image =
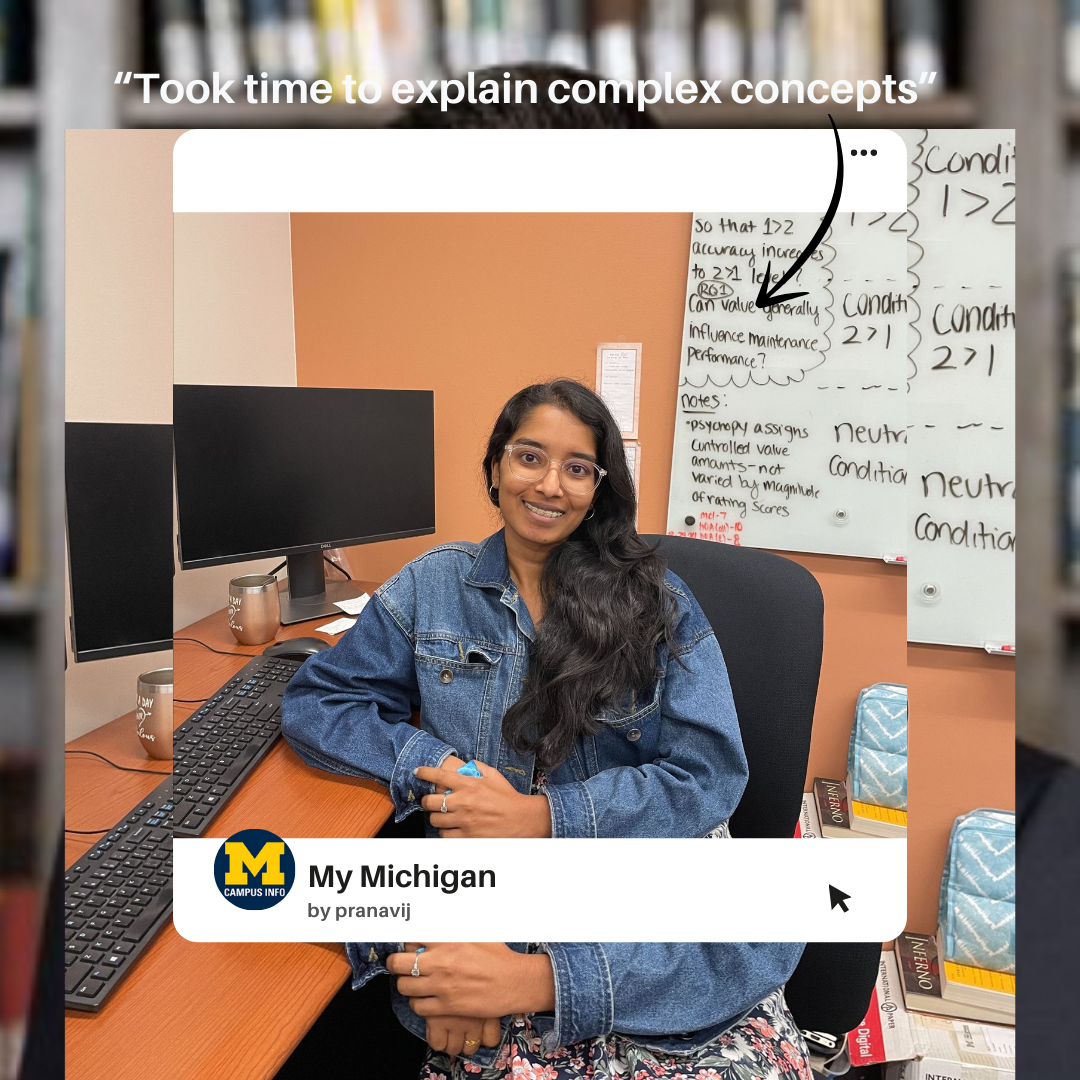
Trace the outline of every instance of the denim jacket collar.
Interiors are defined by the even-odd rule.
[[[480,587],[497,587],[505,590],[514,585],[510,576],[505,539],[505,530],[499,530],[482,541],[470,571],[465,580],[472,585]]]
[[[482,541],[472,567],[465,580],[468,584],[482,588],[498,588],[502,590],[501,602],[514,611],[520,631],[531,641],[535,638],[535,629],[530,613],[521,598],[520,593],[510,574],[505,538],[505,530],[501,529]]]

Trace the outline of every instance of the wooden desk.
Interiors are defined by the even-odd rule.
[[[273,1076],[347,977],[349,968],[342,946],[322,944],[212,944],[187,942],[170,924],[163,929],[98,1014],[66,1012],[66,1077],[70,1080],[220,1080],[262,1080]],[[219,815],[206,835],[224,838],[245,827],[265,828],[285,837],[375,835],[391,811],[391,802],[383,789],[373,782],[334,775],[309,768],[280,740]],[[117,771],[92,756],[66,756],[66,826],[72,829],[108,828],[159,784],[158,776]],[[174,695],[184,699],[205,698],[231,677],[245,661],[211,652],[191,642],[174,642]],[[121,765],[168,775],[170,766],[147,758],[135,734],[133,712],[69,743],[68,749],[94,750]],[[178,632],[239,656],[259,655],[266,646],[237,646],[223,610]],[[66,835],[66,865],[71,865],[100,838]],[[330,619],[280,628],[278,637],[315,636],[314,627]],[[199,705],[176,704],[177,725]],[[377,585],[365,582],[360,585],[370,593]]]

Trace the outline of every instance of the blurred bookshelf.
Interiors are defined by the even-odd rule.
[[[42,252],[44,220],[43,157],[56,130],[39,90],[44,4],[28,0],[0,2],[0,1079],[13,1075],[35,968],[42,881],[51,864],[59,828],[59,811],[50,815],[45,807],[59,808],[62,792],[62,589],[52,538],[62,526],[56,418],[62,410],[62,356],[44,354]]]
[[[248,74],[283,80],[325,78],[335,86],[335,102],[325,105],[164,103],[154,83],[150,102],[143,103],[141,83],[119,89],[118,118],[127,126],[379,126],[395,113],[388,89],[397,78],[449,78],[466,71],[529,62],[557,62],[593,69],[604,77],[636,82],[637,78],[722,80],[724,105],[657,105],[651,111],[664,126],[814,126],[825,121],[828,110],[848,126],[965,126],[975,123],[979,110],[966,82],[967,51],[962,0],[127,0],[122,69],[157,73],[185,84],[216,70],[235,81],[231,93],[243,98],[242,79]],[[934,82],[921,85],[918,105],[827,106],[737,105],[725,93],[735,79],[774,80],[794,97],[813,78],[881,79],[888,73],[917,82],[924,69],[937,72]],[[347,105],[340,100],[340,78],[345,74],[382,83],[385,95],[378,105]]]
[[[679,0],[310,0],[102,0],[86,18],[97,23],[85,31],[96,41],[108,32],[114,49],[97,67],[109,83],[119,69],[178,74],[185,63],[191,78],[203,77],[210,48],[206,12],[219,32],[231,20],[232,46],[219,34],[214,56],[232,54],[241,80],[256,56],[282,55],[281,11],[308,21],[310,78],[327,76],[327,19],[359,12],[383,32],[385,70],[397,76],[409,47],[424,58],[425,72],[408,71],[405,77],[444,78],[448,73],[535,57],[594,65],[607,77],[651,77],[656,66],[684,67],[690,78],[772,78],[778,82],[801,69],[806,79],[841,69],[830,77],[904,78],[924,69],[940,73],[914,105],[831,106],[839,126],[1014,128],[1018,131],[1022,174],[1016,208],[1024,227],[1017,231],[1018,356],[1023,377],[1017,381],[1017,505],[1024,554],[1017,564],[1018,729],[1025,738],[1080,760],[1080,726],[1068,719],[1080,712],[1080,614],[1080,585],[1068,581],[1064,540],[1061,262],[1070,243],[1080,247],[1080,228],[1064,220],[1068,177],[1080,173],[1080,25],[1080,0]],[[395,107],[330,104],[323,106],[216,106],[144,104],[133,85],[105,91],[95,123],[101,127],[284,126],[364,126],[386,123]],[[652,111],[665,126],[799,127],[823,125],[829,106],[732,104],[723,92],[724,105],[665,105]],[[335,65],[363,77],[339,31]],[[249,21],[258,11],[264,33],[257,45]],[[182,26],[166,40],[162,17]],[[1080,219],[1080,176],[1073,202]],[[72,50],[86,47],[70,35]]]
[[[9,0],[0,6],[0,1078],[6,1079],[17,1057],[34,968],[34,958],[25,954],[35,948],[41,881],[46,865],[47,841],[40,792],[50,732],[60,730],[60,704],[55,695],[57,668],[46,663],[43,647],[55,614],[48,601],[40,543],[44,528],[40,485],[46,427],[37,350],[39,316],[37,271],[39,138],[41,127],[40,100],[36,90],[35,7],[31,0]]]

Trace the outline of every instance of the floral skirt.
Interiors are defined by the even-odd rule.
[[[540,1048],[540,1039],[524,1017],[512,1027],[493,1065],[485,1068],[460,1057],[453,1063],[444,1055],[430,1050],[420,1073],[420,1080],[811,1080],[807,1050],[787,1006],[780,988],[758,1003],[737,1023],[695,1053],[673,1056],[650,1051],[626,1036],[614,1034],[559,1048],[546,1055]]]

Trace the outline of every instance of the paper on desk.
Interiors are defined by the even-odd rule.
[[[358,616],[371,597],[367,593],[363,593],[358,597],[334,603],[337,607],[348,615]]]
[[[351,628],[356,622],[356,618],[340,618],[332,622],[316,628],[317,631],[331,635],[337,635]]]

